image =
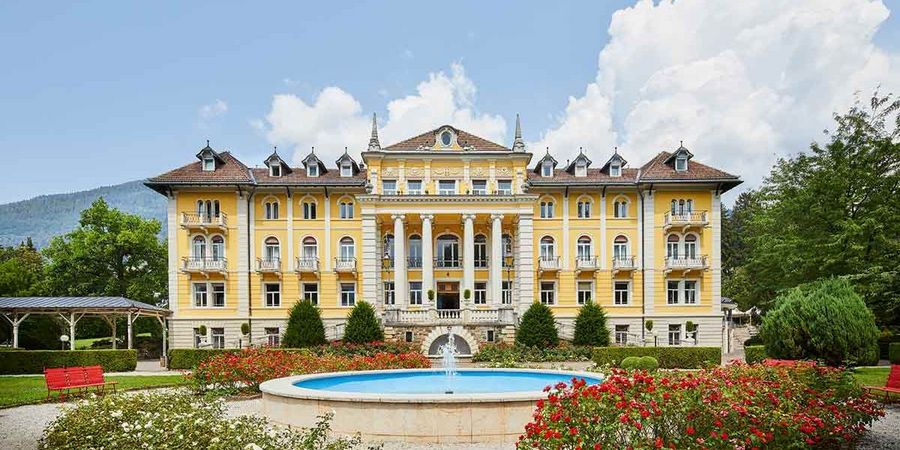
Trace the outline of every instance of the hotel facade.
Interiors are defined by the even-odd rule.
[[[721,301],[721,195],[741,182],[738,177],[699,163],[683,145],[634,168],[615,150],[599,168],[584,152],[563,166],[547,152],[537,159],[526,150],[518,120],[512,147],[506,147],[447,125],[382,148],[373,116],[372,135],[358,162],[346,152],[330,166],[312,152],[295,168],[273,152],[260,168],[250,168],[227,152],[217,152],[208,145],[196,155],[198,161],[147,180],[146,185],[168,197],[169,327],[171,347],[231,347],[280,342],[291,306],[302,298],[319,305],[329,339],[340,338],[347,315],[358,300],[374,304],[389,340],[413,342],[434,355],[452,328],[462,353],[473,353],[486,342],[513,341],[519,318],[534,301],[551,306],[562,337],[571,337],[577,312],[583,303],[593,301],[605,309],[612,338],[619,345],[722,345],[724,334]],[[249,325],[250,334],[242,334],[242,324]]]

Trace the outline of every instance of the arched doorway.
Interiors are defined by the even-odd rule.
[[[449,334],[443,334],[434,339],[429,347],[428,352],[428,356],[440,356],[440,351],[441,347],[447,344],[449,340]],[[464,338],[459,335],[454,335],[454,343],[457,349],[458,355],[468,356],[472,354],[471,348],[468,342]]]

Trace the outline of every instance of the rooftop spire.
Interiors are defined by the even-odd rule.
[[[525,152],[525,144],[522,138],[521,126],[519,114],[516,114],[516,121],[515,136],[513,146],[513,151],[520,152]]]
[[[368,147],[368,151],[381,151],[381,148],[377,131],[377,124],[376,115],[377,114],[373,113],[371,135]]]

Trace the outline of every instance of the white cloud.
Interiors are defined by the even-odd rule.
[[[226,102],[217,98],[214,102],[203,106],[199,109],[198,114],[201,121],[207,121],[225,114],[228,110],[228,106]]]
[[[353,155],[364,149],[368,143],[371,116],[352,95],[338,87],[324,87],[310,103],[292,94],[275,95],[264,125],[268,140],[273,144],[291,146],[295,149],[294,161],[302,160],[312,146],[329,163],[337,158],[347,146]],[[450,124],[489,139],[504,142],[507,125],[501,116],[478,112],[474,106],[477,89],[474,84],[466,75],[462,65],[454,62],[449,76],[443,72],[429,73],[428,79],[418,84],[415,94],[392,100],[387,104],[388,117],[379,121],[383,126],[379,130],[382,145],[387,145],[445,124]]]
[[[564,113],[550,130],[546,131],[532,149],[550,146],[559,159],[573,155],[581,145],[605,156],[615,142],[632,164],[641,163],[659,151],[675,148],[682,139],[700,160],[742,175],[752,186],[766,174],[775,157],[803,150],[831,121],[831,113],[847,109],[857,91],[865,99],[880,83],[883,92],[900,89],[900,58],[874,46],[872,37],[889,14],[882,2],[870,0],[762,1],[704,0],[644,1],[615,13],[609,28],[610,40],[600,53],[597,78],[579,98],[570,98]]]

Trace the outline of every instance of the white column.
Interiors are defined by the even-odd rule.
[[[464,228],[463,266],[463,292],[467,289],[474,295],[474,223],[475,214],[463,214]]]
[[[69,341],[70,345],[70,350],[75,350],[75,333],[77,321],[75,318],[75,313],[70,313],[70,319],[69,323],[70,329]],[[129,332],[129,349],[131,349],[130,334]]]
[[[428,301],[427,291],[434,289],[433,278],[433,264],[434,260],[433,249],[432,224],[434,216],[430,214],[421,214],[422,224],[422,274],[423,304]]]
[[[408,287],[407,280],[407,264],[405,246],[405,235],[404,224],[405,216],[401,214],[392,216],[394,223],[394,288],[395,304],[401,307],[405,307],[408,303],[407,298]]]
[[[491,303],[499,306],[502,302],[502,223],[503,215],[494,213],[491,217],[492,226],[491,231],[491,245],[490,268],[490,283]]]
[[[127,348],[132,350],[133,346],[133,315],[129,311],[127,318]],[[74,335],[72,341],[73,343],[73,350],[74,348]],[[74,324],[72,328],[74,330]]]
[[[380,273],[381,265],[381,255],[378,251],[378,229],[374,212],[365,211],[361,214],[362,228],[362,294],[366,296],[361,298],[368,298],[377,299],[378,287],[378,277]],[[329,249],[332,244],[331,241],[326,241],[326,264],[329,266],[331,261]],[[376,308],[380,313],[383,309],[383,301],[380,302],[375,300]],[[329,230],[326,235],[331,235]]]
[[[517,310],[520,315],[534,302],[534,266],[535,258],[533,238],[533,214],[520,213],[518,224],[518,252],[516,256],[516,263],[517,291],[519,295]]]
[[[243,192],[237,192],[236,197],[236,224],[229,223],[229,227],[237,227],[237,252],[238,258],[236,262],[229,262],[229,266],[237,269],[237,311],[239,317],[249,317],[251,300],[250,287],[250,261],[255,260],[255,239],[254,234],[255,228],[252,204],[248,205],[248,200],[254,198]],[[178,315],[173,313],[173,317]]]

